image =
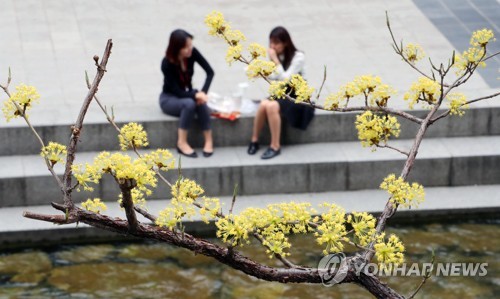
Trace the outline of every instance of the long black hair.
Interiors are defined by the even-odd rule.
[[[171,33],[169,43],[166,52],[166,56],[168,60],[172,63],[177,64],[179,63],[179,53],[180,51],[186,44],[187,39],[189,38],[193,39],[193,37],[194,36],[182,29],[176,29]]]
[[[284,61],[282,61],[283,66],[285,70],[290,66],[292,60],[294,55],[297,50],[291,38],[289,32],[285,28],[281,26],[276,26],[271,32],[269,37],[271,41],[284,43]]]

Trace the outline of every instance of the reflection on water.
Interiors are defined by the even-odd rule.
[[[257,280],[203,256],[195,256],[189,251],[162,244],[152,243],[115,244],[76,246],[64,246],[51,250],[30,250],[0,255],[0,298],[39,298],[48,297],[95,298],[267,298],[373,298],[365,290],[354,285],[346,284],[327,288],[321,285],[287,284],[273,283]],[[438,262],[461,262],[488,263],[488,274],[484,277],[432,277],[416,298],[495,298],[495,294],[500,294],[500,255],[499,220],[492,223],[429,224],[416,227],[402,226],[389,230],[399,235],[407,246],[407,262],[429,262],[433,248]],[[294,250],[291,259],[298,264],[315,266],[321,257],[321,250],[310,237],[301,236],[293,239]],[[403,294],[408,296],[422,280],[417,277],[383,277],[384,281]],[[273,266],[282,266],[275,260],[270,260],[257,243],[241,250],[258,260]]]

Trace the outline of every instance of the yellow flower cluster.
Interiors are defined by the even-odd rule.
[[[65,163],[64,159],[67,153],[66,145],[65,147],[64,145],[54,142],[49,142],[49,144],[48,145],[43,147],[41,151],[41,156],[45,158],[50,161],[53,165],[59,162],[63,163],[64,164]]]
[[[456,115],[463,116],[465,113],[464,109],[468,109],[469,107],[465,95],[461,93],[451,93],[445,98],[449,101],[448,103],[451,115]]]
[[[391,96],[396,94],[397,91],[390,86],[386,84],[379,84],[370,95],[369,99],[370,101],[370,105],[375,105],[375,104],[380,107],[387,107],[388,101]]]
[[[322,205],[327,208],[328,208],[328,212],[321,214],[321,218],[322,222],[318,225],[316,234],[314,234],[316,237],[319,245],[326,244],[326,248],[323,250],[323,254],[326,255],[332,253],[342,252],[344,247],[342,241],[348,241],[346,229],[345,224],[345,211],[339,207],[333,204],[328,204],[326,203]],[[319,222],[319,218],[315,218],[314,221]]]
[[[267,53],[266,48],[261,45],[257,43],[253,43],[249,45],[248,50],[250,52],[252,59],[256,59],[260,57],[266,57]]]
[[[283,80],[285,81],[272,81],[269,87],[268,92],[269,94],[271,99],[280,99],[285,98],[288,86],[288,80]]]
[[[355,235],[355,243],[356,243],[362,246],[366,246],[375,239],[376,233],[375,224],[376,226],[376,220],[372,215],[365,212],[357,213],[359,212],[352,212],[352,214],[347,217],[347,223],[350,223],[353,228]]]
[[[377,146],[381,143],[386,143],[391,136],[398,137],[400,133],[400,125],[396,117],[388,115],[384,115],[380,116],[371,112],[372,111],[367,111],[362,114],[356,117],[355,125],[358,132],[358,137],[361,142],[363,147]]]
[[[211,219],[213,219],[217,218],[218,211],[219,213],[221,209],[220,199],[216,198],[212,198],[204,196],[203,196],[202,200],[203,200],[202,206],[199,211],[203,221],[208,224]]]
[[[165,227],[172,229],[178,225],[182,220],[185,217],[189,219],[196,214],[195,205],[199,208],[199,213],[202,219],[205,223],[209,223],[210,220],[217,218],[221,208],[220,200],[217,198],[211,198],[203,196],[204,192],[203,188],[194,181],[186,178],[180,178],[171,188],[171,192],[172,198],[168,207],[161,211],[156,221],[156,224],[161,227]],[[201,203],[196,202],[197,199],[201,199]]]
[[[155,166],[160,170],[167,171],[175,168],[175,160],[172,155],[171,152],[165,149],[158,149],[150,153],[146,154],[143,155],[143,159],[148,163],[149,163],[153,166]]]
[[[242,242],[245,241],[249,244],[248,238],[248,234],[252,227],[246,222],[244,217],[237,215],[224,218],[220,218],[216,223],[217,230],[216,235],[217,237],[222,239],[222,241],[232,246],[242,245]]]
[[[8,123],[11,119],[26,115],[26,112],[32,108],[33,103],[37,102],[40,97],[35,87],[31,86],[28,86],[24,84],[19,84],[21,85],[16,86],[16,92],[13,93],[9,99],[5,101],[3,106],[2,111]]]
[[[420,203],[424,201],[425,197],[425,193],[422,185],[414,182],[411,185],[407,182],[401,177],[396,178],[395,174],[389,174],[384,180],[381,184],[380,188],[387,191],[391,196],[390,200],[393,204],[398,205],[405,207],[417,207]]]
[[[144,130],[142,125],[133,122],[125,125],[120,129],[120,134],[118,135],[121,149],[124,151],[130,148],[136,148],[143,147],[148,145],[147,133]]]
[[[409,62],[414,63],[420,60],[425,57],[425,53],[421,46],[417,44],[408,43],[406,46],[403,50],[403,55]]]
[[[261,75],[265,77],[269,76],[274,72],[276,68],[276,64],[274,62],[270,61],[266,61],[259,59],[253,59],[249,64],[246,71],[248,78],[253,79],[254,79]]]
[[[495,40],[493,31],[488,29],[476,30],[478,31],[473,32],[470,42],[471,46],[468,50],[464,51],[463,54],[456,54],[454,58],[455,61],[454,66],[457,70],[456,71],[457,75],[461,75],[475,67],[484,67],[487,65],[484,61],[486,54],[486,47],[488,43]]]
[[[82,203],[82,207],[87,210],[98,214],[102,211],[100,210],[104,211],[107,210],[107,206],[98,198],[94,198],[93,200],[89,199],[86,201]]]
[[[230,29],[229,25],[225,20],[222,13],[221,12],[213,11],[205,17],[205,23],[209,28],[209,34],[214,36],[223,35],[226,31]]]
[[[348,102],[350,99],[359,95],[364,95],[366,99],[368,99],[370,105],[377,105],[385,108],[390,97],[397,92],[387,84],[383,84],[380,77],[369,75],[356,76],[353,81],[347,83],[339,88],[339,92],[329,95],[325,101],[325,109],[330,110],[336,109],[342,106],[347,106]]]
[[[375,90],[375,89],[378,85],[382,83],[381,78],[377,76],[367,75],[361,75],[363,76],[359,76],[355,77],[353,84],[359,89],[359,93],[362,93],[367,94]]]
[[[228,44],[233,46],[238,45],[239,45],[241,41],[245,41],[246,39],[246,38],[241,31],[237,30],[227,30],[227,28],[224,35],[227,40]]]
[[[229,45],[225,58],[227,63],[231,66],[232,62],[237,61],[241,58],[241,54],[242,50],[243,49],[241,44],[236,44],[238,45],[230,46]]]
[[[404,95],[404,100],[409,101],[409,108],[413,109],[414,105],[418,103],[419,101],[423,101],[430,105],[436,103],[439,98],[441,94],[440,88],[440,84],[435,81],[425,77],[420,77],[417,82],[412,84],[409,91]]]
[[[286,236],[292,233],[305,233],[311,230],[309,223],[311,216],[315,211],[311,208],[309,203],[299,203],[291,202],[268,205],[265,209],[257,208],[247,208],[241,214],[219,219],[216,223],[217,229],[217,236],[221,238],[225,242],[233,246],[239,245],[242,246],[244,242],[248,243],[248,234],[254,232],[259,233],[263,239],[263,243],[267,248],[267,252],[271,257],[275,254],[279,254],[285,256],[290,254],[285,251],[292,246]]]
[[[483,28],[485,29],[474,31],[473,33],[470,41],[470,45],[476,47],[486,47],[487,44],[491,41],[495,41],[494,34],[492,30]]]
[[[295,103],[305,102],[309,102],[313,92],[314,92],[314,88],[310,87],[307,82],[301,75],[296,74],[292,76],[290,81],[290,85],[294,91],[296,96]]]
[[[393,265],[401,265],[404,261],[404,255],[405,247],[396,235],[391,234],[387,242],[385,242],[385,234],[383,233],[378,239],[376,244],[374,245],[375,253],[377,260],[380,264],[380,270],[386,269],[391,270]]]
[[[485,58],[485,52],[484,48],[478,48],[472,47],[467,50],[462,53],[464,54],[455,54],[455,62],[454,67],[457,69],[456,72],[457,75],[461,75],[465,71],[470,69],[476,66],[481,67],[486,67],[486,63],[481,59]]]
[[[157,218],[156,224],[161,227],[167,227],[171,229],[185,217],[190,218],[197,213],[193,204],[197,198],[201,197],[204,193],[204,189],[194,181],[186,178],[180,178],[171,188],[171,192],[172,198],[170,202],[170,206],[163,210],[163,217]],[[172,217],[174,218],[167,218]]]
[[[151,168],[151,162],[144,158],[140,158],[133,160],[130,156],[119,153],[111,154],[108,152],[101,152],[94,160],[93,164],[86,163],[84,168],[82,164],[74,164],[72,167],[73,174],[80,184],[86,190],[92,191],[93,189],[88,183],[98,183],[104,173],[109,173],[121,184],[125,182],[125,180],[133,180],[137,183],[137,188],[147,195],[151,195],[151,191],[148,186],[154,188],[157,184],[156,172]]]
[[[175,207],[168,207],[159,212],[158,218],[157,216],[155,223],[159,226],[162,227],[166,227],[172,230],[172,229],[176,227],[177,225],[181,220],[183,216],[182,214],[179,214]]]

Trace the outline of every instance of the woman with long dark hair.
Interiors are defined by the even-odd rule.
[[[293,127],[305,130],[312,119],[314,115],[314,109],[309,106],[296,104],[286,99],[281,99],[273,100],[265,99],[261,101],[254,120],[252,137],[248,149],[248,154],[253,155],[259,150],[259,144],[258,142],[259,134],[267,120],[270,129],[271,137],[271,144],[261,157],[263,159],[270,159],[280,154],[281,150],[280,140],[282,117]],[[297,50],[287,30],[283,26],[278,26],[272,30],[269,37],[270,41],[268,52],[270,59],[277,65],[277,69],[275,73],[269,77],[272,80],[285,80],[296,74],[304,75],[304,68],[305,56],[303,52]],[[292,98],[295,95],[291,94]]]
[[[188,131],[196,115],[201,127],[203,131],[205,141],[202,154],[206,157],[210,157],[213,152],[213,143],[210,118],[210,113],[207,103],[207,94],[212,80],[214,76],[214,72],[207,61],[197,49],[193,46],[192,42],[193,36],[180,28],[171,32],[169,43],[166,51],[166,55],[162,61],[161,68],[164,75],[164,81],[163,90],[160,96],[160,106],[163,112],[169,115],[180,117],[179,121],[177,147],[177,151],[181,154],[188,157],[196,158],[197,154],[189,144],[187,139],[188,135]],[[196,62],[203,68],[206,73],[206,78],[203,86],[201,90],[193,89],[192,82],[192,77],[194,73],[194,63]]]

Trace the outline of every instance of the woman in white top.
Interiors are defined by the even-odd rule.
[[[271,144],[261,157],[263,159],[269,159],[279,155],[281,151],[280,140],[282,117],[293,127],[305,130],[312,119],[314,115],[314,110],[311,106],[296,104],[289,100],[285,99],[271,100],[265,99],[261,101],[254,120],[252,137],[247,152],[251,155],[255,154],[259,149],[258,136],[267,119],[269,125],[271,136]],[[292,41],[288,32],[284,27],[278,26],[271,31],[270,36],[270,45],[268,51],[270,59],[277,65],[276,72],[268,78],[272,80],[283,80],[291,77],[292,75],[297,74],[304,76],[304,68],[305,56],[303,52],[298,51]],[[294,97],[293,92],[290,96]]]

